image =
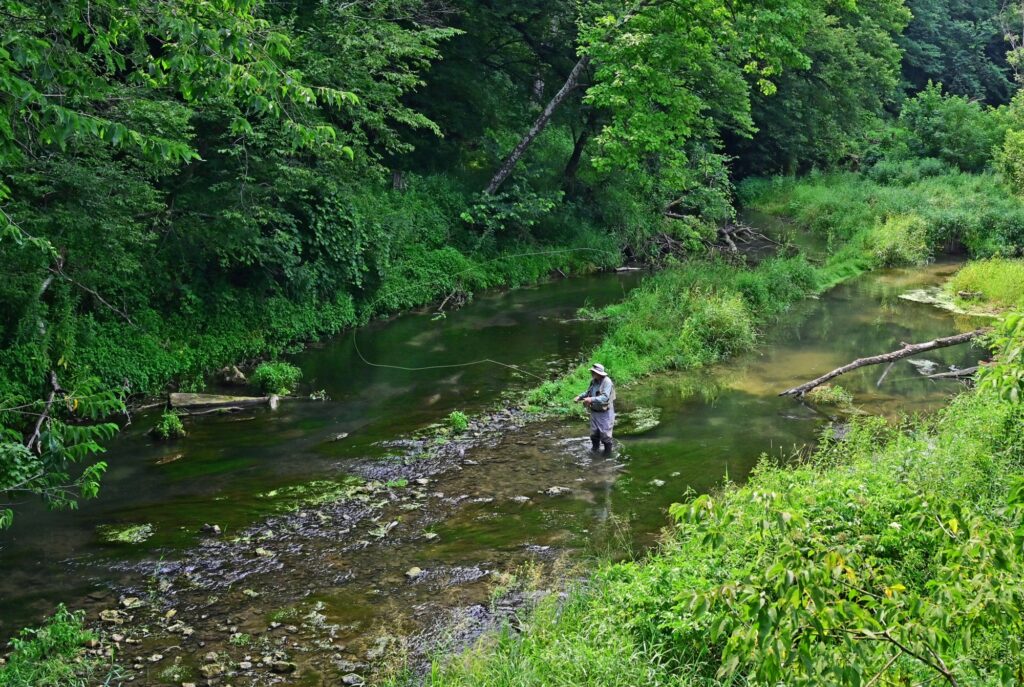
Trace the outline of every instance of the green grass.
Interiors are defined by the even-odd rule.
[[[82,613],[70,613],[64,606],[59,606],[54,615],[39,628],[22,630],[18,637],[11,641],[12,650],[5,665],[0,666],[0,686],[9,687],[91,687],[110,683],[112,671],[110,666],[95,658],[84,654],[84,645],[91,640],[96,640],[95,635],[84,628]]]
[[[980,299],[987,304],[1000,308],[1024,307],[1024,260],[998,259],[991,259],[972,262],[963,267],[950,282],[949,289],[955,295],[961,293],[980,294]]]
[[[1024,407],[979,394],[966,394],[931,421],[893,427],[876,418],[858,419],[844,442],[827,442],[808,462],[785,468],[764,460],[744,487],[726,486],[710,500],[695,501],[704,518],[683,517],[687,508],[676,508],[677,522],[657,553],[641,561],[605,566],[563,600],[551,597],[526,619],[525,632],[506,631],[486,637],[474,651],[436,663],[427,683],[435,687],[558,685],[726,685],[765,684],[753,677],[769,663],[764,651],[775,646],[776,624],[785,625],[785,618],[762,620],[748,608],[781,604],[791,589],[811,589],[812,583],[777,584],[787,568],[821,582],[821,619],[831,617],[838,627],[851,608],[885,606],[889,625],[908,643],[928,628],[910,619],[914,612],[934,613],[935,645],[962,685],[997,685],[1000,667],[1020,670],[1021,614],[977,615],[1006,597],[1011,606],[1024,595],[1019,548],[1014,547],[1002,563],[974,547],[1009,536],[1012,516],[1004,510],[1013,480],[1024,465]],[[895,654],[886,642],[842,638],[816,646],[806,666],[799,663],[783,668],[784,684],[863,684]],[[883,684],[917,684],[935,679],[936,672],[907,654],[890,664]],[[813,573],[830,559],[829,551],[845,557],[841,575]],[[727,583],[735,584],[736,597],[715,595]],[[870,627],[880,614],[867,614],[856,621]],[[944,509],[956,507],[959,527]],[[859,683],[849,676],[851,667],[859,671]],[[722,659],[736,654],[735,665]]]
[[[740,185],[740,196],[745,207],[792,221],[794,228],[810,232],[825,242],[832,251],[839,251],[849,242],[865,242],[871,232],[891,221],[912,221],[923,229],[926,236],[925,245],[934,252],[964,246],[973,257],[1016,255],[1024,244],[1024,201],[1008,192],[995,175],[948,172],[944,174],[908,177],[903,183],[874,181],[869,177],[848,172],[799,178],[750,179]],[[915,256],[921,245],[916,239],[912,244]]]

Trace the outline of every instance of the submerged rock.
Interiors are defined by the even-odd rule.
[[[418,578],[424,574],[424,572],[421,568],[414,566],[409,569],[405,574],[405,577],[410,580],[414,580]]]
[[[555,497],[565,495],[571,493],[571,489],[565,487],[559,486],[552,486],[542,492],[548,496]]]
[[[342,685],[353,686],[360,686],[365,684],[365,680],[357,674],[353,673],[349,673],[341,678]]]
[[[615,430],[616,434],[626,436],[643,434],[652,430],[659,426],[661,422],[661,408],[641,407],[630,412],[621,414]]]

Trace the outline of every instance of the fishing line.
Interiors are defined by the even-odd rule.
[[[363,363],[371,367],[413,372],[446,369],[462,368],[486,364],[492,364],[516,371],[542,381],[547,381],[544,377],[534,374],[515,365],[509,364],[490,358],[481,359],[468,362],[423,366],[405,366],[372,362],[364,355],[359,346],[358,339],[358,328],[353,328],[352,333],[352,339],[355,352]],[[534,251],[511,255],[506,255],[489,259],[451,275],[455,280],[462,275],[489,263],[517,258],[583,252],[589,252],[617,256],[615,252],[603,249],[591,248],[572,248],[541,251]],[[369,310],[372,313],[376,305],[383,299],[384,295],[380,295],[370,303]],[[406,290],[411,290],[415,288],[423,288],[420,284],[409,285]],[[389,294],[393,296],[405,292],[400,290]]]

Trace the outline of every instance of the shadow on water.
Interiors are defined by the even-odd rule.
[[[757,352],[699,372],[664,374],[619,391],[620,411],[658,408],[661,423],[643,434],[622,437],[613,456],[591,455],[582,421],[546,419],[466,452],[462,465],[393,497],[375,521],[356,526],[349,542],[337,537],[303,543],[301,563],[246,584],[259,585],[259,602],[238,594],[223,597],[221,614],[231,616],[242,632],[265,633],[274,617],[316,618],[316,627],[298,626],[311,643],[328,628],[331,647],[304,667],[309,675],[339,673],[374,659],[377,636],[413,633],[436,625],[442,609],[489,604],[495,573],[526,564],[548,564],[567,552],[621,556],[650,546],[667,522],[666,508],[691,492],[709,491],[727,480],[742,481],[764,453],[784,459],[814,442],[831,414],[776,395],[780,391],[854,359],[975,326],[943,311],[897,298],[909,289],[943,283],[957,266],[937,263],[924,269],[876,272],[797,306],[773,327]],[[153,446],[145,437],[142,422],[116,443],[103,499],[72,516],[25,513],[20,528],[5,536],[0,616],[14,624],[33,621],[53,601],[89,590],[90,579],[111,573],[98,558],[152,557],[190,543],[202,521],[238,528],[272,511],[273,502],[256,496],[282,484],[345,474],[347,461],[382,451],[374,442],[409,434],[459,408],[470,412],[490,407],[508,391],[532,384],[508,369],[482,366],[412,373],[366,366],[356,356],[349,336],[297,356],[310,388],[327,390],[332,402],[291,402],[278,411],[193,422],[188,439],[170,447]],[[619,298],[632,283],[606,276],[483,298],[438,324],[422,313],[376,325],[360,333],[360,347],[368,359],[415,367],[491,356],[541,375],[563,369],[598,338],[594,324],[559,322],[588,300],[596,306]],[[961,387],[925,379],[912,363],[901,360],[878,385],[882,368],[867,368],[839,379],[863,411],[890,416],[934,410]],[[156,535],[136,552],[104,549],[96,543],[93,527],[111,521],[153,523]],[[975,364],[979,353],[965,346],[924,355],[942,368]],[[404,573],[415,566],[424,572],[411,583]],[[92,566],[68,564],[70,558],[93,561]],[[330,440],[341,431],[352,435],[343,441]],[[156,465],[177,451],[180,458]]]

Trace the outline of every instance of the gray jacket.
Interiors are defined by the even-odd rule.
[[[595,404],[604,407],[604,410],[596,410],[592,408],[592,412],[614,411],[614,403],[616,396],[614,385],[610,377],[604,377],[597,381],[592,381],[586,392],[576,398],[580,399],[588,397],[595,399]]]

